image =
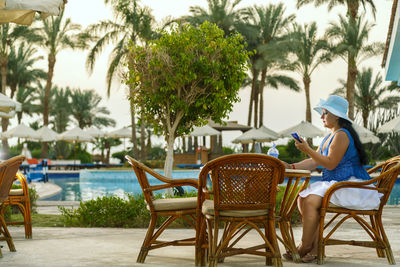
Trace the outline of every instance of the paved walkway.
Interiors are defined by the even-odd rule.
[[[136,264],[136,258],[145,234],[146,229],[80,228],[42,228],[34,227],[33,232],[33,239],[29,240],[24,239],[24,232],[22,227],[9,227],[17,252],[10,252],[6,244],[2,241],[3,249],[3,258],[0,258],[0,266],[4,267],[8,266],[17,267],[21,266],[38,267],[100,266],[194,266],[194,247],[169,247],[151,251],[144,264]],[[326,249],[327,256],[325,266],[359,267],[364,266],[388,266],[387,260],[376,256],[375,249],[349,246],[331,246]],[[396,262],[400,264],[400,207],[389,207],[384,210],[384,224],[391,243]],[[265,266],[262,258],[255,256],[234,256],[226,259],[225,263],[218,266],[237,267]],[[342,236],[353,236],[357,238],[365,234],[354,224],[349,222],[340,234]],[[178,236],[186,237],[192,235],[194,231],[187,229],[177,229],[166,232],[166,238]],[[316,264],[296,264],[283,260],[283,266],[316,266]],[[246,242],[251,242],[258,238],[256,233],[251,233],[246,237]],[[300,237],[301,227],[295,227],[294,231],[295,237]],[[280,251],[284,251],[282,246]]]

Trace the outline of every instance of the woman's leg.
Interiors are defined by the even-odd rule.
[[[315,195],[311,194],[304,198],[300,198],[298,203],[300,212],[302,215],[303,230],[301,246],[300,244],[299,249],[299,253],[301,257],[308,253],[313,249],[313,244],[317,237],[319,218],[319,210],[321,206],[322,201],[322,197]]]

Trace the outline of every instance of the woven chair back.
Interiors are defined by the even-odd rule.
[[[215,212],[218,213],[218,210],[239,210],[268,209],[272,212],[274,211],[276,196],[277,184],[283,182],[284,174],[284,165],[277,159],[266,155],[256,154],[235,154],[218,158],[207,163],[203,168],[199,176],[203,185],[209,176],[212,181],[212,188]]]
[[[381,207],[383,207],[386,203],[389,197],[395,183],[400,173],[400,157],[398,156],[388,160],[382,168],[382,172],[381,173],[377,178],[378,182],[377,183],[377,187],[380,192],[384,194],[381,198]]]
[[[15,180],[16,174],[19,169],[19,167],[25,159],[25,156],[16,156],[0,163],[0,204],[7,200],[11,188],[14,180]]]
[[[125,156],[125,157],[128,161],[128,162],[132,167],[138,180],[143,192],[143,194],[147,203],[151,203],[154,198],[152,191],[147,190],[150,186],[150,185],[146,172],[156,177],[160,175],[154,171],[150,168],[140,162],[129,156]]]

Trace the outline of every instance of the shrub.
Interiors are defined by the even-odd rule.
[[[136,195],[127,195],[127,199],[120,198],[115,196],[106,196],[84,202],[80,201],[80,205],[77,209],[71,208],[71,209],[59,206],[61,213],[63,223],[68,227],[113,227],[136,228],[146,228],[150,220],[150,212],[147,210],[144,198],[142,194],[138,194]],[[177,228],[190,228],[191,226],[183,219],[178,219],[170,226]],[[284,186],[281,186],[281,189],[277,196],[276,209],[278,214],[284,191]],[[296,209],[291,219],[292,225],[300,222],[300,216]],[[185,192],[184,196],[174,196],[177,197],[194,197],[198,195],[196,191]],[[161,217],[157,223],[159,225],[166,220],[166,217]],[[161,198],[162,194],[157,194],[155,198]]]
[[[106,196],[84,202],[80,201],[80,206],[76,209],[70,209],[63,207],[59,207],[64,222],[66,226],[91,227],[143,227],[147,226],[150,216],[149,212],[146,209],[144,198],[142,195],[127,195],[127,200],[114,196]]]

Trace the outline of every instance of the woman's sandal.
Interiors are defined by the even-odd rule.
[[[304,263],[309,263],[316,262],[317,260],[317,255],[313,255],[308,253],[306,255],[301,258],[301,261]]]
[[[292,255],[290,251],[285,251],[287,252],[281,255],[285,258],[285,259],[289,261],[293,261],[293,259]]]

